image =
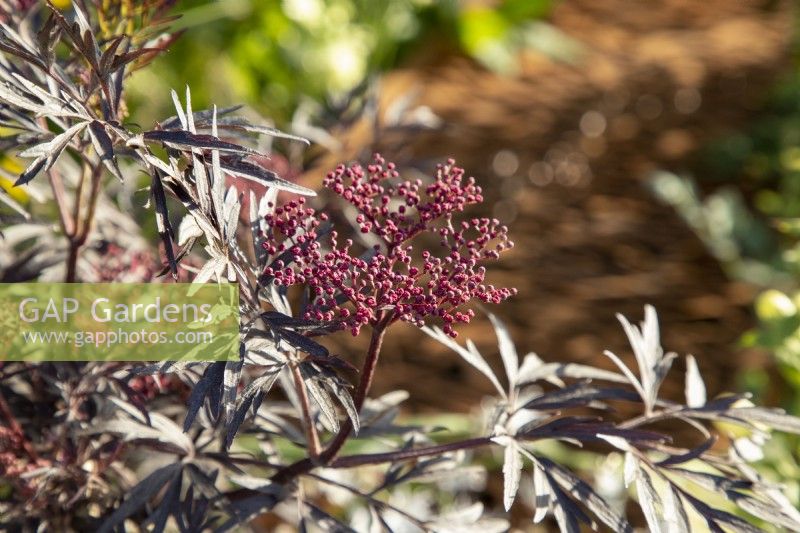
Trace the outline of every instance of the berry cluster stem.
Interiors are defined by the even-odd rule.
[[[279,470],[272,478],[273,482],[283,484],[296,477],[308,472],[317,466],[330,464],[336,457],[352,432],[353,428],[352,422],[348,419],[343,424],[337,434],[324,451],[317,458],[310,457],[295,462]],[[354,399],[356,410],[360,412],[373,380],[386,330],[394,316],[390,313],[373,327],[370,344],[364,364],[362,368],[361,375]]]

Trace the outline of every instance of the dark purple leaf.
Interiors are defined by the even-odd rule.
[[[208,109],[194,112],[192,113],[196,127],[210,127],[214,111],[213,109]],[[170,130],[179,129],[181,125],[180,118],[176,115],[168,118],[160,123],[163,130]],[[218,123],[222,116],[236,111],[242,108],[242,105],[237,105],[218,109],[217,110]]]
[[[160,171],[156,170],[151,181],[151,189],[155,203],[157,227],[158,232],[164,246],[168,262],[173,278],[177,279],[177,265],[174,253],[173,246],[174,233],[170,224],[165,192],[161,180],[161,175]]]
[[[699,457],[709,450],[717,441],[717,436],[712,436],[699,446],[698,446],[683,454],[671,456],[657,463],[658,465],[663,467],[680,464],[690,461]]]
[[[308,196],[315,196],[316,192],[300,185],[290,182],[281,178],[275,173],[260,166],[246,161],[229,158],[223,158],[221,161],[221,168],[229,173],[279,189]]]
[[[225,444],[228,449],[246,416],[248,411],[253,404],[256,397],[265,394],[272,387],[280,372],[280,368],[257,378],[250,383],[244,390],[239,398],[237,407],[231,420],[228,425]]]
[[[169,130],[155,130],[142,133],[143,139],[148,142],[159,142],[179,148],[183,149],[200,148],[198,149],[217,150],[224,152],[229,152],[247,155],[258,154],[258,152],[249,148],[236,144],[220,140],[212,135],[200,134],[193,134],[187,131]]]
[[[639,395],[630,390],[619,388],[601,388],[593,386],[586,382],[580,382],[552,392],[546,393],[526,403],[524,407],[529,409],[546,410],[556,410],[573,407],[582,407],[587,406],[592,402],[606,400],[639,401]]]
[[[760,529],[740,518],[727,512],[717,509],[711,507],[700,500],[688,494],[683,493],[684,496],[700,515],[706,520],[710,527],[713,525],[717,527],[719,531],[724,531],[723,527],[732,531],[746,533],[761,533]]]
[[[224,360],[210,363],[199,382],[194,387],[188,401],[187,413],[184,422],[184,432],[189,429],[203,404],[206,397],[209,396],[213,409],[215,400],[219,401],[223,384],[225,364]],[[219,405],[217,404],[216,408],[218,413]]]
[[[180,475],[182,465],[179,463],[171,463],[156,470],[149,475],[136,485],[133,489],[129,491],[126,499],[104,522],[97,533],[111,533],[127,518],[140,509],[155,495],[176,476]]]
[[[89,124],[89,132],[94,146],[101,160],[111,173],[121,181],[123,181],[123,177],[118,165],[115,155],[112,141],[106,132],[104,126],[100,122],[95,120]]]
[[[545,467],[545,471],[565,490],[574,498],[583,504],[596,516],[613,531],[633,532],[633,528],[627,520],[617,512],[585,482],[570,471],[558,464],[545,458],[537,457],[538,461]]]

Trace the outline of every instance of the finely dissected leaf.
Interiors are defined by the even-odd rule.
[[[660,466],[668,466],[685,463],[699,457],[710,449],[717,441],[716,436],[713,436],[699,446],[695,447],[685,454],[672,455],[657,463]]]
[[[13,71],[12,76],[17,82],[19,86],[24,88],[29,94],[40,100],[49,112],[60,110],[66,106],[66,103],[29,79]],[[74,117],[77,118],[84,118],[82,117]]]
[[[172,463],[156,470],[135,486],[128,494],[127,498],[113,514],[107,518],[100,528],[98,533],[110,533],[116,529],[125,519],[143,507],[146,503],[176,476],[180,475],[182,465],[179,463]]]
[[[46,156],[50,156],[55,152],[60,153],[72,139],[76,135],[89,124],[85,122],[80,122],[54,137],[48,141],[31,147],[19,153],[20,157],[26,158]]]
[[[514,501],[519,485],[523,464],[522,455],[517,448],[516,442],[512,439],[508,439],[505,445],[503,470],[504,482],[503,502],[505,510],[509,511]]]
[[[238,190],[232,185],[228,190],[224,200],[223,209],[225,213],[224,225],[223,225],[225,240],[230,243],[235,241],[236,234],[238,226],[239,214],[241,206]]]
[[[637,401],[638,397],[632,391],[622,388],[596,387],[589,382],[579,382],[566,387],[544,394],[527,402],[524,407],[530,409],[545,410],[564,409],[562,408],[586,406],[594,402],[605,400],[614,400]]]
[[[683,493],[686,499],[707,522],[709,526],[715,526],[718,530],[723,531],[723,529],[719,526],[724,525],[726,530],[744,533],[761,533],[760,529],[740,518],[727,512],[713,508],[689,494]]]
[[[256,335],[245,339],[245,361],[249,357],[253,357],[253,362],[259,365],[268,367],[283,366],[288,360],[286,354],[277,348],[276,342],[268,336],[269,335],[259,331]]]
[[[272,330],[273,334],[280,340],[286,342],[291,346],[296,349],[318,358],[326,358],[330,356],[328,349],[312,339],[291,329],[287,329],[275,327]]]
[[[648,305],[645,308],[645,318],[639,329],[632,326],[624,316],[618,314],[617,317],[624,329],[633,350],[640,372],[640,380],[631,380],[637,389],[641,389],[642,398],[649,413],[655,404],[659,388],[676,355],[672,353],[665,354],[661,346],[658,321],[655,310],[652,306]],[[628,375],[627,368],[610,352],[605,353]]]
[[[193,134],[187,131],[169,130],[155,130],[142,133],[142,137],[145,142],[158,142],[181,149],[188,149],[195,148],[235,153],[247,155],[258,155],[258,151],[233,143],[222,141],[214,135],[198,134]]]
[[[670,484],[666,486],[662,500],[668,533],[687,533],[691,531],[691,526],[689,518],[680,495],[675,487]]]
[[[775,485],[768,485],[764,487],[760,487],[753,494],[779,508],[781,513],[787,516],[796,523],[800,523],[800,512],[782,491],[782,487]],[[755,483],[759,482],[761,478],[756,470],[749,465],[740,457],[731,454],[734,462],[743,476]]]
[[[186,104],[186,119],[187,125],[186,129],[193,134],[197,133],[196,131],[193,112],[192,113],[191,97],[191,93],[190,88],[187,84],[185,92]]]
[[[4,190],[0,188],[0,201],[21,215],[27,220],[31,219],[30,218],[30,214],[15,200]]]
[[[744,407],[742,408],[731,408],[724,414],[755,424],[762,424],[774,429],[790,433],[800,434],[800,418],[791,415],[787,415],[784,410],[756,407]]]
[[[225,178],[220,165],[220,154],[219,150],[211,150],[212,162],[212,170],[211,175],[212,179],[211,183],[212,187],[211,191],[212,203],[217,220],[224,220],[224,211],[223,211],[225,187]],[[212,134],[215,138],[218,134],[217,129],[217,119],[216,106],[214,106],[212,120]]]
[[[729,490],[753,490],[754,484],[750,481],[738,479],[729,479],[722,476],[704,472],[700,472],[683,468],[670,467],[669,472],[676,473],[689,480],[712,492],[719,493]]]
[[[217,275],[217,279],[219,280],[218,272],[225,267],[224,259],[216,257],[207,261],[195,277],[192,284],[199,289],[200,286],[210,280],[212,276]],[[196,291],[190,290],[187,295],[191,296]]]
[[[280,178],[277,174],[258,165],[246,161],[226,158],[221,161],[221,168],[233,175],[242,177],[259,183],[268,185],[277,189],[308,196],[316,196],[316,192],[311,189],[302,186]]]
[[[633,528],[624,517],[620,515],[600,496],[589,485],[567,469],[556,463],[545,458],[537,458],[547,472],[561,487],[589,509],[590,511],[613,531],[620,532],[632,532]]]
[[[243,359],[240,358],[239,360],[226,362],[223,381],[222,409],[224,423],[228,424],[235,408],[236,396],[237,389],[241,379],[243,364]]]
[[[277,487],[273,492],[267,493],[259,491],[255,494],[242,499],[238,499],[230,503],[228,508],[232,513],[232,517],[219,526],[212,530],[216,533],[227,532],[243,523],[247,523],[258,515],[270,510],[276,505],[284,499],[282,487]]]
[[[529,353],[524,357],[523,362],[519,369],[517,385],[522,386],[542,380],[546,380],[559,386],[564,386],[560,378],[586,379],[601,380],[619,383],[629,383],[629,380],[620,374],[586,365],[574,363],[546,363],[533,353]]]
[[[130,63],[139,60],[140,58],[149,56],[153,57],[162,51],[160,48],[145,47],[141,48],[138,48],[122,54],[115,55],[109,70],[113,72],[124,67]]]
[[[628,488],[635,481],[639,468],[638,461],[632,452],[626,452],[623,467],[623,478],[625,487]]]
[[[698,368],[695,358],[690,355],[686,355],[687,368],[685,382],[685,387],[686,405],[692,408],[699,408],[706,404],[706,388]]]
[[[89,123],[89,132],[94,146],[101,160],[111,173],[121,181],[123,181],[123,177],[117,162],[114,152],[113,144],[104,127],[101,123],[95,120]]]
[[[309,140],[303,137],[290,134],[268,126],[258,125],[252,123],[246,119],[239,116],[230,116],[230,114],[242,108],[244,106],[239,105],[230,107],[223,108],[218,111],[219,118],[217,122],[218,128],[233,131],[241,131],[260,135],[264,135],[291,140],[298,141],[306,144],[310,144]],[[213,110],[209,109],[192,113],[197,128],[206,129],[210,128],[213,114]],[[160,123],[164,129],[173,129],[177,127],[179,123],[179,116],[173,116]]]
[[[398,461],[392,464],[389,470],[385,473],[383,482],[375,490],[382,490],[412,481],[425,482],[440,481],[448,474],[453,473],[460,463],[453,455],[442,455],[417,460],[409,467],[405,461]],[[411,450],[415,444],[413,439],[406,439],[399,450]]]
[[[349,385],[347,384],[332,372],[326,369],[322,369],[322,374],[324,378],[322,382],[326,390],[336,397],[340,404],[345,410],[352,424],[354,433],[358,435],[360,428],[360,422],[358,413],[351,395],[348,389]]]
[[[458,354],[471,365],[487,377],[495,387],[500,394],[505,398],[507,394],[492,370],[471,342],[468,341],[468,348],[463,347],[448,336],[443,331],[437,327],[432,327],[424,326],[422,331],[451,349]]]
[[[183,130],[188,130],[188,123],[186,120],[186,115],[180,103],[179,98],[176,92],[172,89],[171,95],[178,114],[160,122],[161,126],[163,130],[171,130],[178,129],[179,125]],[[214,111],[212,108],[198,111],[192,113],[194,122],[196,128],[210,128]],[[242,104],[218,109],[217,112],[218,117],[223,117],[242,108]],[[224,120],[220,118],[219,121]]]
[[[184,217],[181,221],[178,232],[178,245],[183,246],[188,243],[191,239],[195,239],[204,235],[203,231],[199,226],[194,216],[190,214]]]
[[[184,130],[188,130],[188,123],[182,106],[176,91],[173,88],[170,92],[171,97],[177,113],[177,117],[172,117],[177,119],[180,123],[180,125]],[[174,124],[170,124],[170,126],[167,126],[167,122],[170,122],[174,119],[169,119],[161,124],[166,129],[171,129]]]
[[[335,433],[339,431],[340,426],[335,406],[329,394],[318,382],[318,377],[319,371],[309,364],[301,364],[300,368],[303,379],[309,393],[319,408],[321,416],[321,420],[328,431]]]
[[[51,66],[55,58],[54,51],[56,45],[61,32],[60,28],[56,27],[54,15],[50,14],[42,27],[37,34],[37,43],[46,65]]]
[[[212,498],[217,497],[220,493],[215,484],[218,472],[215,470],[209,473],[207,473],[202,470],[195,464],[189,463],[186,469],[193,486],[198,492],[207,498]]]
[[[161,181],[161,175],[156,171],[151,181],[151,190],[155,203],[157,229],[163,243],[169,266],[172,273],[173,277],[177,279],[177,264],[175,258],[172,242],[173,236],[173,231],[169,220],[169,216],[167,208],[166,196]]]
[[[238,404],[228,426],[226,434],[226,448],[229,448],[234,438],[246,416],[249,409],[255,402],[256,398],[265,394],[269,391],[279,375],[281,367],[259,377],[252,381],[243,391],[238,400]]]
[[[631,384],[645,403],[646,407],[648,405],[646,399],[648,395],[639,380],[626,364],[617,356],[612,352],[606,349],[603,353],[612,360],[617,367],[621,370],[623,374]]]
[[[661,521],[656,507],[663,507],[657,492],[653,486],[650,476],[645,469],[640,467],[638,470],[636,478],[636,484],[638,500],[639,505],[646,519],[650,531],[654,533],[661,533]]]
[[[798,511],[792,508],[784,509],[780,506],[761,499],[734,491],[726,491],[725,495],[741,509],[769,523],[777,525],[787,529],[789,531],[800,531],[800,522],[797,517]]]
[[[413,480],[422,483],[441,483],[452,482],[462,484],[470,484],[474,479],[477,486],[485,483],[486,475],[486,471],[484,467],[478,466],[462,466],[460,459],[456,456],[442,458],[436,461],[428,461],[424,464],[418,462],[409,473],[398,477],[398,482],[405,482]]]
[[[34,161],[20,176],[17,180],[14,185],[17,186],[27,183],[42,171],[47,171],[54,165],[58,158],[71,141],[77,135],[87,126],[87,122],[81,122],[74,125],[47,142],[30,148],[20,153],[20,157],[37,157]]]
[[[180,180],[181,176],[177,168],[172,167],[157,157],[153,156],[148,150],[143,150],[138,153],[145,161],[148,164],[153,168],[161,172],[165,175],[177,180]],[[129,147],[136,147],[135,138],[131,138],[126,144]]]
[[[200,380],[194,387],[188,401],[187,413],[184,422],[184,432],[190,428],[204,401],[207,396],[212,397],[215,390],[218,391],[217,396],[221,395],[221,390],[223,385],[224,373],[226,362],[222,361],[210,363]]]
[[[48,164],[48,158],[45,156],[41,156],[36,159],[27,167],[16,181],[15,180],[14,187],[19,186],[27,183],[31,180],[43,170],[47,168]]]
[[[82,432],[86,434],[108,433],[120,435],[125,441],[147,440],[158,441],[172,445],[189,453],[193,448],[193,443],[169,418],[157,412],[149,413],[150,425],[139,421],[139,417],[135,415],[134,419],[117,418],[99,422]]]
[[[554,515],[561,531],[571,533],[578,533],[581,531],[580,524],[582,522],[591,526],[593,522],[556,483],[550,474],[545,472],[551,492],[554,495],[553,506]]]
[[[614,440],[608,437],[621,437],[630,442],[644,442],[649,443],[667,440],[662,434],[651,431],[644,430],[620,428],[609,422],[601,421],[596,418],[587,417],[567,416],[568,417],[556,418],[550,417],[544,422],[534,422],[529,427],[524,426],[518,430],[517,435],[529,437],[568,439],[577,440],[582,442],[601,440],[615,444]]]
[[[51,103],[40,104],[16,91],[6,82],[0,81],[0,100],[9,104],[32,112],[39,116],[50,116],[86,120],[86,117],[71,110],[65,103],[50,96],[57,103],[49,102]],[[31,87],[32,83],[22,78],[26,86]]]
[[[307,145],[310,145],[310,141],[306,138],[281,131],[275,128],[261,125],[256,125],[251,123],[245,119],[235,116],[231,116],[223,118],[219,121],[218,126],[225,129],[238,129],[253,133],[302,142]]]
[[[552,495],[547,478],[544,472],[538,462],[534,462],[533,467],[534,500],[533,505],[535,510],[533,518],[533,523],[538,523],[542,521],[550,508]]]
[[[499,350],[509,382],[509,394],[517,384],[519,369],[519,360],[516,348],[506,327],[495,315],[489,314],[488,316],[494,328],[497,337]]]
[[[113,39],[102,53],[99,62],[100,72],[100,76],[106,78],[111,72],[111,66],[116,53],[120,46],[128,37],[124,35],[119,35]]]
[[[33,65],[35,65],[45,71],[46,67],[38,57],[32,53],[24,49],[9,41],[6,36],[0,33],[0,50],[17,57]],[[5,32],[8,32],[8,27],[5,23],[0,25]]]
[[[163,532],[166,526],[166,523],[170,515],[174,515],[178,521],[180,518],[180,498],[182,481],[183,475],[176,475],[173,479],[168,488],[158,507],[151,517],[153,524],[153,532]]]

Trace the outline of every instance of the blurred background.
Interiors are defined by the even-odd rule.
[[[499,0],[493,1],[373,0],[188,0],[177,3],[185,33],[167,54],[134,77],[129,106],[142,127],[172,114],[168,90],[190,84],[195,108],[243,102],[284,129],[314,141],[307,151],[278,142],[271,166],[308,186],[319,188],[321,176],[340,162],[366,159],[376,150],[408,172],[426,172],[450,156],[485,188],[488,213],[506,222],[517,245],[490,274],[497,284],[520,288],[517,298],[493,310],[511,326],[519,351],[534,351],[547,360],[587,361],[607,366],[602,350],[629,353],[615,313],[640,321],[644,303],[653,303],[659,312],[665,349],[695,354],[711,395],[728,390],[749,390],[762,402],[800,414],[800,96],[796,5],[786,1],[674,0]],[[376,393],[400,388],[411,391],[411,414],[424,417],[445,409],[466,413],[489,388],[456,358],[408,327],[394,330]],[[763,471],[786,482],[796,504],[799,496],[798,440],[774,438],[766,448]],[[460,332],[491,354],[495,341],[483,319]],[[353,342],[342,337],[339,352],[360,354]],[[682,381],[665,383],[674,396],[682,395]]]

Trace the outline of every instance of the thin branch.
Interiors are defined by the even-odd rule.
[[[303,424],[308,442],[310,457],[315,459],[320,455],[321,447],[319,438],[311,411],[310,403],[306,387],[301,374],[298,363],[292,362],[290,365],[296,391],[301,405],[303,417]]]
[[[354,400],[355,406],[359,412],[367,396],[373,380],[387,326],[391,318],[387,318],[377,324],[373,330],[367,357],[365,361],[358,387]]]
[[[348,418],[343,424],[340,430],[325,450],[319,456],[317,461],[307,458],[300,460],[280,470],[273,476],[272,481],[278,483],[285,483],[298,476],[308,472],[318,464],[326,465],[331,463],[343,446],[353,429],[352,421]],[[360,411],[370,388],[379,357],[386,328],[394,315],[390,313],[376,324],[373,329],[370,344],[354,400],[356,410]]]
[[[91,169],[91,187],[85,213],[81,214],[80,206],[82,193],[82,186],[86,172],[82,176],[81,181],[75,201],[75,233],[70,236],[67,263],[66,283],[72,283],[76,281],[77,263],[78,258],[81,247],[86,243],[92,226],[101,184],[103,171],[100,163],[90,167],[87,162],[86,170]]]
[[[327,467],[340,469],[415,459],[463,450],[477,448],[492,444],[491,437],[479,437],[462,441],[407,450],[370,454],[361,454],[344,456],[330,462]],[[309,458],[305,458],[280,469],[269,481],[279,484],[285,484],[302,475],[317,476],[310,471],[321,464]],[[253,493],[253,489],[240,488],[225,494],[230,499],[236,499],[246,497]],[[256,460],[245,460],[236,460],[244,464],[276,468],[273,464]]]
[[[491,437],[479,437],[462,441],[420,448],[381,453],[352,455],[340,457],[329,464],[329,468],[352,468],[360,466],[407,460],[436,455],[467,449],[472,449],[492,444]]]
[[[361,374],[354,400],[356,410],[360,412],[372,383],[379,358],[381,347],[388,323],[388,318],[379,322],[373,329],[370,344],[367,355]],[[330,463],[336,456],[346,441],[353,429],[352,421],[349,418],[342,427],[334,439],[320,457],[321,462],[324,464]]]
[[[75,232],[75,223],[69,212],[69,209],[66,203],[65,192],[63,182],[60,175],[57,170],[51,168],[47,173],[58,211],[61,228],[67,238],[71,239]]]
[[[676,407],[669,408],[659,411],[653,411],[641,415],[621,423],[617,425],[621,429],[630,429],[649,424],[662,420],[668,419],[673,417],[682,410],[682,406],[674,406]]]

